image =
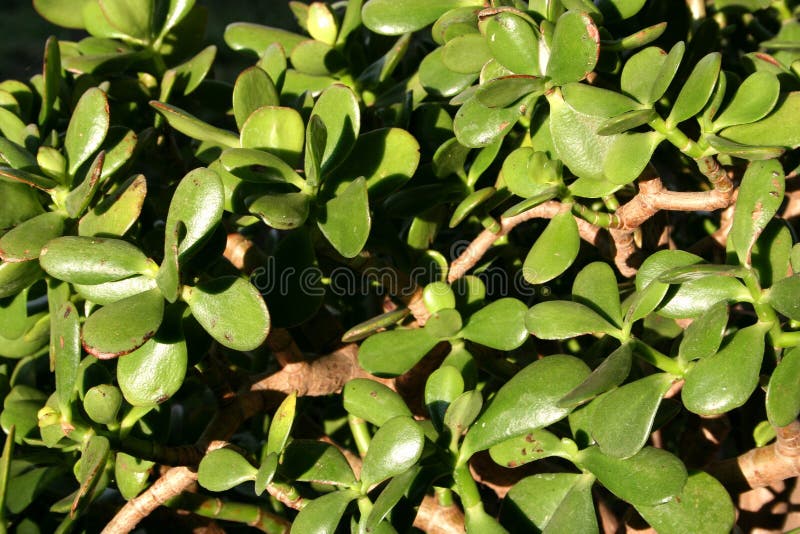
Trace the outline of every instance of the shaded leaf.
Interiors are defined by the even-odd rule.
[[[246,120],[254,111],[263,106],[278,106],[280,102],[279,94],[273,82],[265,71],[258,67],[253,66],[241,72],[236,79],[233,90],[233,110],[238,128],[241,130]]]
[[[304,148],[305,126],[302,118],[296,110],[290,108],[274,106],[265,106],[258,109],[251,114],[241,128],[241,146],[245,148],[254,148],[268,152],[283,160],[291,169],[298,166]]]
[[[130,353],[141,346],[156,333],[163,319],[164,301],[163,297],[157,289],[147,291],[109,304],[95,312],[86,319],[82,331],[82,342],[86,351],[101,359],[113,358]]]
[[[576,221],[570,211],[563,211],[552,218],[547,226],[528,253],[523,266],[523,275],[526,281],[532,284],[539,284],[549,281],[563,273],[573,262],[578,254],[580,246],[580,238]]]
[[[574,407],[612,389],[622,383],[629,375],[632,362],[632,351],[629,344],[623,344],[613,352],[580,384],[558,401],[559,406]]]
[[[64,216],[55,212],[46,212],[25,221],[0,237],[0,258],[6,262],[21,262],[33,260],[39,257],[41,248],[49,241],[62,235],[64,231]]]
[[[355,180],[339,195],[326,202],[317,215],[317,222],[320,229],[327,239],[342,256],[349,258],[355,257],[361,251],[368,239],[371,226],[366,181],[362,176]]]
[[[438,339],[432,336],[424,329],[397,329],[375,334],[366,339],[359,348],[358,359],[361,366],[369,372],[378,376],[396,376],[404,373],[410,369],[428,352],[438,343]]]
[[[591,475],[584,475],[568,473],[549,473],[534,475],[523,479],[516,483],[509,491],[501,517],[505,519],[504,523],[518,525],[521,532],[580,532],[588,534],[599,532],[591,493],[591,489],[594,479]]]
[[[776,427],[782,427],[788,425],[795,420],[800,412],[800,348],[796,347],[785,353],[770,377],[766,398],[766,409],[768,418],[771,424]]]

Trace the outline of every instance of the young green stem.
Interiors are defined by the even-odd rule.
[[[358,417],[352,415],[348,415],[348,425],[354,438],[355,443],[361,457],[365,455],[370,446],[371,438],[366,421]]]
[[[685,370],[678,361],[664,354],[647,344],[637,339],[632,339],[633,345],[634,353],[641,358],[659,369],[665,372],[679,377],[683,377]]]

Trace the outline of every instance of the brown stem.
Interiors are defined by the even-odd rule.
[[[282,328],[273,328],[270,332],[267,339],[267,343],[270,349],[282,367],[304,361],[304,355],[288,331]]]

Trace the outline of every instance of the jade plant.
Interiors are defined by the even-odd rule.
[[[800,470],[800,243],[796,243],[800,131],[800,4],[792,0],[362,0],[287,2],[297,25],[278,29],[268,19],[234,22],[219,36],[247,66],[228,80],[204,34],[210,10],[194,0],[32,0],[37,13],[78,40],[44,39],[41,73],[0,82],[0,421],[5,436],[0,463],[0,531],[55,532],[217,528],[271,532],[596,532],[649,526],[663,534],[759,528],[758,514],[740,514],[747,490],[793,483]]]

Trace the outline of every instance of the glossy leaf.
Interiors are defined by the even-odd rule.
[[[32,262],[12,263],[8,263],[4,262],[0,263],[0,298],[7,298],[15,295],[42,277],[43,273],[42,270],[37,262],[31,261]]]
[[[241,128],[241,146],[245,148],[253,148],[266,151],[278,157],[284,161],[291,167],[297,167],[304,149],[305,127],[302,117],[296,110],[290,108],[273,106],[266,106],[258,109],[251,114]]]
[[[720,115],[713,121],[713,127],[715,131],[732,125],[747,124],[757,121],[767,115],[773,108],[777,102],[780,90],[780,84],[776,76],[770,73],[760,71],[752,74],[746,78],[738,88],[733,98]]]
[[[589,307],[602,315],[607,320],[618,326],[622,325],[622,319],[619,292],[616,277],[612,268],[604,262],[594,262],[583,268],[576,276],[573,282],[572,290],[573,300]]]
[[[185,286],[181,297],[189,304],[192,314],[209,334],[221,344],[232,349],[243,351],[253,350],[260,346],[265,340],[270,328],[270,316],[261,294],[247,280],[232,276],[213,279],[193,286]],[[232,309],[238,310],[234,316],[228,312]]]
[[[202,121],[196,117],[181,109],[165,103],[151,100],[150,105],[163,116],[172,127],[182,133],[194,139],[214,143],[224,147],[235,147],[239,146],[239,140],[237,136],[231,132],[210,125]]]
[[[232,49],[238,51],[246,51],[260,57],[269,46],[275,43],[280,44],[288,56],[298,44],[307,38],[286,30],[245,22],[236,22],[227,26],[224,35],[225,42]]]
[[[449,223],[450,228],[453,228],[459,224],[482,204],[492,198],[496,192],[495,188],[491,187],[487,187],[474,192],[466,197],[455,209]]]
[[[270,424],[266,449],[267,454],[273,453],[280,454],[284,449],[290,437],[291,430],[296,414],[296,401],[297,397],[296,392],[294,392],[285,398],[276,411]]]
[[[324,151],[320,162],[322,171],[326,172],[335,168],[343,161],[353,148],[360,129],[360,109],[355,95],[351,89],[342,85],[334,85],[323,92],[312,109],[312,114],[320,117],[327,130],[327,138]]]
[[[329,45],[319,41],[313,40],[308,40],[300,43],[296,46],[291,54],[290,59],[293,66],[298,72],[314,76],[326,76],[341,72],[347,67],[347,61],[338,50]]]
[[[554,84],[561,85],[571,82],[577,82],[583,79],[594,70],[598,58],[600,47],[600,34],[593,20],[586,12],[568,11],[561,16],[557,21],[550,45],[550,56],[547,64],[546,73]]]
[[[379,315],[361,323],[351,328],[342,335],[342,342],[349,343],[362,340],[379,331],[398,324],[403,319],[410,314],[409,308],[401,308],[396,310]]]
[[[99,0],[102,11],[109,23],[126,35],[143,40],[148,40],[151,38],[152,26],[151,13],[154,7],[154,0]]]
[[[481,5],[474,0],[443,0],[433,3],[422,0],[368,0],[362,10],[362,19],[365,26],[376,33],[387,35],[398,35],[418,30],[432,23],[443,14],[452,9],[464,6]]]
[[[154,462],[140,459],[122,452],[117,452],[114,471],[114,476],[117,487],[124,498],[131,499],[135,497],[146,487]]]
[[[604,486],[618,497],[636,506],[645,505],[654,505],[663,503],[680,494],[687,480],[687,472],[682,462],[669,452],[651,447],[646,447],[630,458],[620,459],[605,455],[596,445],[580,451],[577,459],[582,466],[592,472]]]
[[[220,178],[215,172],[205,168],[198,168],[188,173],[181,181],[175,191],[171,200],[165,228],[166,235],[165,242],[165,247],[177,245],[179,258],[182,262],[198,250],[206,238],[220,221],[222,216],[224,199],[223,187]],[[179,243],[174,243],[174,236],[179,237]]]
[[[356,485],[356,479],[350,466],[340,450],[335,446],[327,443],[314,440],[292,439],[284,451],[280,469],[281,475],[287,479],[305,482],[317,482],[326,484],[351,487]]]
[[[757,386],[764,350],[765,325],[761,323],[738,330],[729,342],[718,353],[700,360],[686,375],[686,380],[682,392],[682,400],[688,410],[703,415],[714,415],[727,412],[742,405],[746,402]]]
[[[123,401],[123,397],[118,387],[108,384],[102,384],[93,387],[88,390],[84,396],[83,403],[84,410],[91,420],[97,423],[107,425],[116,423],[118,413]]]
[[[528,254],[523,265],[523,275],[530,284],[541,284],[553,279],[565,271],[573,262],[577,256],[580,246],[580,239],[577,224],[571,212],[565,211],[553,217]]]
[[[604,359],[602,363],[580,384],[558,401],[560,406],[569,407],[574,407],[614,388],[622,383],[629,375],[632,363],[632,350],[629,344],[623,344]]]
[[[465,462],[476,452],[483,450],[508,439],[549,425],[563,418],[572,410],[558,406],[558,400],[580,383],[590,374],[589,368],[579,359],[565,355],[556,355],[546,357],[527,366],[502,386],[485,411],[469,430],[463,443],[459,455],[459,463]]]
[[[483,403],[483,399],[481,394],[477,389],[464,392],[453,400],[453,402],[448,406],[444,416],[443,423],[449,429],[452,436],[461,436],[470,426],[480,413]]]
[[[256,475],[257,471],[240,453],[228,448],[220,448],[205,454],[198,467],[197,476],[199,484],[210,491],[225,491],[247,481],[254,480]]]
[[[114,239],[68,236],[57,238],[48,242],[41,250],[39,260],[42,267],[51,276],[71,283],[86,284],[97,284],[119,280],[139,274],[152,274],[155,266],[137,247],[125,241]]]
[[[76,218],[84,214],[101,184],[101,179],[105,158],[105,153],[101,151],[94,160],[90,166],[83,180],[67,194],[64,203],[67,213],[70,218]]]
[[[460,395],[464,392],[464,380],[460,372],[454,367],[448,365],[444,365],[431,374],[426,381],[424,395],[425,404],[434,426],[439,432],[443,428],[444,418],[449,405]]]
[[[734,211],[734,220],[730,232],[730,238],[741,264],[748,268],[751,264],[751,253],[753,245],[777,211],[783,201],[785,187],[783,170],[781,164],[776,160],[754,162],[749,165],[742,180]]]
[[[257,215],[266,225],[279,230],[290,230],[303,225],[309,215],[310,197],[304,193],[268,193],[246,198],[245,203],[250,213]]]
[[[489,19],[486,23],[484,29],[489,49],[496,60],[515,74],[540,75],[539,54],[539,41],[536,30],[527,20],[511,12],[501,12]]]
[[[246,120],[254,111],[263,106],[279,106],[279,94],[274,84],[265,71],[257,67],[250,67],[240,73],[236,80],[233,91],[233,110],[237,125],[241,131]]]
[[[64,147],[68,162],[68,172],[73,177],[80,166],[101,146],[109,128],[109,106],[106,94],[98,88],[91,88],[82,95],[71,117],[64,142]]]
[[[510,489],[507,496],[508,504],[504,507],[502,517],[509,523],[518,524],[521,530],[528,532],[580,532],[589,534],[599,532],[591,491],[594,478],[590,475],[567,473],[549,473],[530,476],[519,481]]]
[[[375,501],[372,509],[369,514],[365,519],[362,516],[362,522],[367,532],[381,532],[381,526],[389,527],[383,530],[391,533],[394,529],[387,523],[381,523],[391,511],[398,502],[405,496],[419,474],[421,469],[418,465],[401,474],[393,478],[386,486]]]
[[[657,115],[653,109],[643,109],[629,111],[608,119],[598,127],[597,132],[600,135],[613,135],[623,133],[648,123],[655,119]]]
[[[220,160],[224,168],[233,175],[247,182],[274,184],[286,183],[298,186],[303,186],[303,180],[291,166],[272,153],[262,150],[244,148],[242,149],[228,149],[222,153]]]
[[[661,534],[677,534],[690,531],[700,534],[710,534],[720,532],[727,532],[734,528],[735,518],[735,509],[730,497],[724,486],[710,475],[701,471],[696,471],[689,474],[687,481],[680,495],[664,503],[652,506],[637,504],[636,509],[647,522]]]
[[[628,19],[640,11],[643,7],[645,3],[645,0],[600,0],[598,7],[599,7],[602,13],[610,19]]]
[[[631,56],[626,63],[621,74],[621,87],[622,91],[632,96],[643,104],[651,104],[659,100],[667,90],[677,72],[685,50],[684,42],[677,42],[668,54],[659,48],[655,47],[648,47]],[[650,75],[655,72],[655,76]]]
[[[122,357],[117,364],[117,381],[126,401],[135,406],[145,406],[159,404],[173,396],[182,385],[186,374],[188,358],[187,344],[179,328],[174,323],[174,319],[170,318],[162,326],[155,336],[133,352]]]
[[[761,120],[749,124],[732,126],[724,129],[720,132],[720,136],[739,143],[760,146],[775,146],[791,148],[800,145],[800,132],[792,126],[791,120],[800,112],[800,92],[791,92],[783,98],[779,98],[778,103],[771,113]]]
[[[710,98],[720,72],[721,58],[720,53],[712,53],[707,55],[699,61],[690,74],[677,97],[670,113],[666,121],[668,128],[688,119],[701,111]]]
[[[329,45],[333,45],[336,41],[337,31],[338,30],[336,20],[327,5],[322,2],[314,2],[309,5],[308,14],[308,18],[306,23],[308,32],[315,40],[323,42]]]
[[[4,167],[0,167],[0,180],[8,182],[19,182],[34,187],[43,191],[48,192],[55,188],[59,184],[49,178],[33,173],[21,170]]]
[[[349,381],[345,386],[343,392],[343,406],[348,413],[380,427],[388,420],[398,416],[412,416],[404,400],[395,392],[384,385],[373,380],[357,378]]]
[[[113,194],[99,202],[79,220],[78,233],[82,236],[123,236],[133,225],[140,215],[147,191],[147,183],[144,175],[140,174],[132,177],[118,187]]]
[[[420,427],[412,418],[405,416],[399,416],[389,420],[377,430],[371,441],[363,462],[361,474],[361,487],[363,491],[388,478],[401,474],[413,466],[419,459],[422,453],[425,437]]]
[[[800,294],[800,275],[793,275],[780,280],[771,287],[767,299],[769,303],[775,310],[789,318],[795,320],[800,317],[800,303],[797,298]]]
[[[358,492],[350,490],[342,490],[329,493],[308,502],[293,521],[290,532],[294,534],[334,534],[345,510],[350,502],[359,496]]]
[[[320,229],[327,239],[342,256],[349,258],[355,257],[363,248],[369,236],[371,221],[368,200],[366,181],[362,176],[355,180],[339,195],[326,202],[317,215],[317,222]]]
[[[716,353],[721,344],[728,320],[728,308],[726,303],[720,302],[712,307],[705,313],[693,321],[685,330],[679,348],[679,358],[684,361],[691,361],[711,356]]]
[[[153,289],[107,305],[95,312],[87,318],[82,330],[82,342],[86,351],[101,359],[113,358],[130,353],[141,346],[156,333],[163,318],[164,302],[163,297],[158,289]]]
[[[459,94],[470,86],[478,78],[475,73],[464,74],[451,71],[445,67],[442,58],[443,50],[440,46],[428,54],[421,62],[419,68],[419,81],[426,91],[436,96],[449,97]]]
[[[782,155],[785,151],[782,147],[755,146],[734,142],[718,136],[712,135],[706,135],[702,138],[714,149],[723,154],[754,161],[776,158]]]
[[[80,328],[80,320],[77,309],[71,302],[67,302],[55,310],[51,318],[50,347],[50,353],[55,369],[56,388],[59,411],[68,421],[71,414],[71,403],[77,392],[76,385],[81,357]]]
[[[87,497],[89,497],[100,482],[104,470],[107,462],[111,454],[110,444],[108,438],[98,435],[92,435],[82,447],[80,463],[77,470],[77,476],[80,486],[74,498],[71,508],[72,513],[86,502]]]
[[[39,124],[47,124],[50,118],[60,88],[61,80],[61,62],[58,42],[55,37],[49,37],[45,45],[45,50],[43,70],[43,86],[42,105],[39,112],[38,120]]]
[[[555,300],[538,303],[528,310],[525,320],[526,327],[531,334],[541,339],[565,339],[591,333],[614,333],[619,330],[598,314],[586,306],[576,302]]]
[[[84,29],[82,9],[83,4],[89,3],[89,0],[80,0],[74,3],[65,3],[58,0],[33,0],[33,6],[38,14],[50,22],[59,26],[77,29]]]
[[[438,339],[432,336],[424,329],[398,329],[375,334],[366,339],[360,346],[358,357],[360,365],[366,370],[373,374],[380,376],[396,376],[404,373],[412,368],[429,351],[438,343]]]
[[[489,108],[480,103],[476,97],[472,97],[460,107],[454,120],[454,131],[458,140],[463,145],[471,148],[488,146],[507,134],[524,112],[526,108],[524,104],[508,108]]]
[[[766,398],[766,407],[768,419],[773,426],[778,427],[786,426],[796,419],[800,411],[800,348],[795,347],[785,353],[770,377]]]
[[[526,307],[521,301],[511,298],[503,298],[488,305],[475,313],[468,319],[466,324],[460,332],[460,336],[471,341],[493,348],[506,351],[515,349],[522,345],[528,336],[525,326]]]
[[[492,460],[500,466],[511,468],[515,468],[537,460],[553,456],[560,456],[569,458],[569,454],[562,441],[555,435],[543,429],[538,429],[523,435],[518,436],[492,446],[489,450]]]
[[[46,212],[23,222],[0,237],[0,258],[6,262],[21,262],[33,260],[39,257],[40,250],[47,242],[63,234],[65,220],[61,214],[54,212]]]

